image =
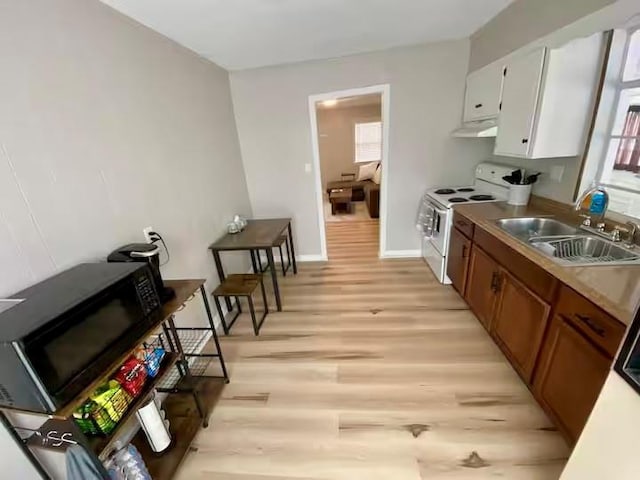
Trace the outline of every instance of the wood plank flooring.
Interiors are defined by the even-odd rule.
[[[253,337],[248,316],[243,315],[221,343],[232,375],[212,416],[209,428],[201,431],[181,470],[180,479],[245,480],[462,480],[501,478],[512,480],[557,480],[570,451],[512,368],[452,287],[440,285],[420,259],[377,260],[377,222],[346,222],[327,225],[329,263],[301,264],[299,274],[282,279],[284,312],[269,314],[259,337]]]

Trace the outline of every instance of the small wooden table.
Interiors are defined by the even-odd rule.
[[[351,213],[351,208],[352,188],[341,188],[339,189],[332,189],[329,194],[329,199],[331,204],[332,216],[342,210],[346,213]]]
[[[220,282],[224,282],[225,276],[220,257],[220,251],[237,251],[246,250],[252,252],[266,251],[278,311],[282,310],[281,300],[272,248],[277,245],[283,231],[287,230],[291,248],[292,266],[294,274],[297,274],[294,245],[291,222],[291,218],[278,218],[273,219],[249,220],[247,225],[242,232],[233,234],[227,233],[208,247],[212,252]],[[255,264],[255,260],[252,254],[252,262],[255,273],[261,273]],[[231,311],[231,303],[227,298],[227,308]]]

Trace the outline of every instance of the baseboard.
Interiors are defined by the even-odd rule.
[[[328,261],[328,258],[321,255],[297,255],[296,257],[296,261],[301,263],[308,262],[317,262]]]
[[[421,250],[417,249],[418,250],[388,250],[382,253],[381,258],[417,258],[421,257]]]

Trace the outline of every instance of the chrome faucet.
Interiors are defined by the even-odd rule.
[[[615,242],[622,242],[622,233],[626,233],[626,237],[625,246],[628,248],[635,248],[636,235],[639,230],[640,226],[633,222],[630,221],[625,224],[625,226],[617,225],[614,227],[611,233],[611,240]]]
[[[582,209],[582,205],[585,200],[597,193],[602,193],[604,196],[604,206],[602,211],[598,216],[598,221],[596,225],[597,229],[604,232],[604,217],[609,204],[609,196],[604,186],[594,184],[582,193],[576,201],[574,206],[574,210],[580,212]],[[592,222],[591,216],[582,214],[580,215],[584,218],[583,222],[583,226],[590,227]]]

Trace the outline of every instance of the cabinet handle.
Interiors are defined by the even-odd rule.
[[[501,291],[502,285],[502,275],[498,272],[496,272],[496,283],[495,292],[497,293]]]
[[[600,326],[589,317],[584,315],[579,314],[575,314],[575,317],[578,319],[599,336],[604,337],[606,330]]]
[[[529,140],[526,138],[524,138],[521,140],[522,144],[527,144]]]
[[[467,247],[468,246],[464,245],[462,247],[462,258],[467,258]]]
[[[496,293],[499,291],[499,273],[495,271],[492,274],[491,285],[490,287],[493,292]]]
[[[477,109],[482,107],[484,105],[481,103],[477,104],[475,106],[476,110]]]

